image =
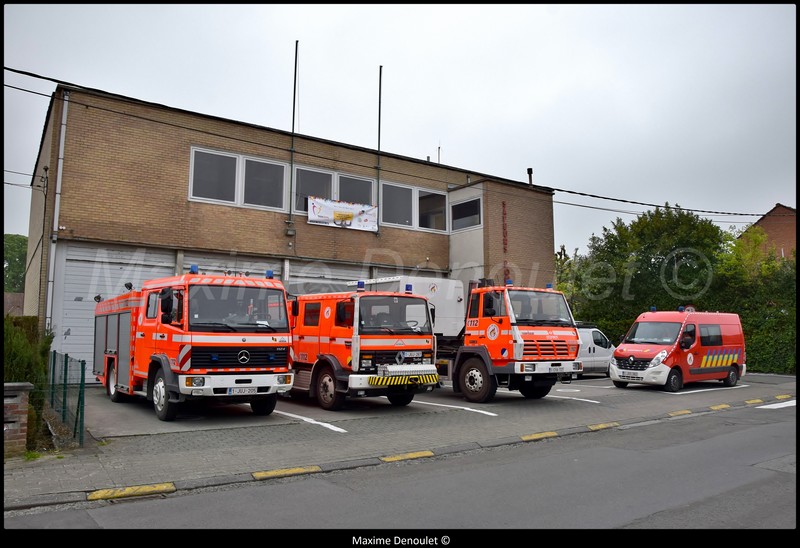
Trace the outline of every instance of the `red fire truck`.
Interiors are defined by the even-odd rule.
[[[183,401],[209,398],[228,403],[248,403],[256,415],[269,415],[275,409],[278,393],[289,391],[294,383],[288,357],[291,341],[286,293],[283,285],[268,272],[266,279],[237,276],[200,274],[195,264],[188,274],[146,281],[138,291],[126,283],[127,293],[105,300],[96,296],[93,373],[104,386],[111,401],[117,402],[126,397],[140,396],[152,401],[158,418],[165,421],[174,420]]]
[[[438,386],[439,378],[434,364],[435,344],[428,300],[411,292],[364,291],[363,282],[356,291],[301,295],[292,303],[293,329],[292,360],[296,379],[291,392],[315,397],[322,408],[335,411],[344,405],[346,397],[386,396],[392,405],[407,406],[417,393],[429,392]]]

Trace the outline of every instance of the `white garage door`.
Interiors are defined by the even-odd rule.
[[[53,311],[50,324],[55,336],[52,349],[76,359],[86,361],[86,383],[97,382],[91,374],[93,359],[95,294],[107,299],[125,292],[124,283],[131,282],[137,289],[145,280],[174,275],[175,252],[168,250],[127,247],[123,246],[102,246],[61,241],[56,253],[56,268],[53,284]]]

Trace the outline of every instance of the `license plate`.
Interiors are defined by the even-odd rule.
[[[411,358],[421,357],[422,355],[422,351],[404,351],[403,354],[404,357]]]
[[[257,387],[235,387],[233,388],[228,388],[228,395],[249,395],[257,393]]]
[[[565,370],[563,366],[551,366],[550,368],[550,372],[564,372]]]

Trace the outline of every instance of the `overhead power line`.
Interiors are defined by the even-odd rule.
[[[671,209],[695,213],[702,213],[715,215],[736,216],[763,217],[766,213],[749,213],[716,211],[655,204],[597,195],[547,186],[546,188],[554,191],[597,199],[643,206],[651,208]],[[43,76],[26,71],[5,67],[4,70],[35,78],[50,81],[57,84],[105,93],[101,90],[80,85],[65,81]],[[123,116],[128,116],[193,131],[216,135],[212,132],[200,130],[178,124],[154,120],[114,110],[94,106],[97,108]],[[606,210],[629,214],[640,214],[635,212],[616,210],[588,205],[575,204],[567,202],[554,201],[552,202],[561,204],[600,210]],[[3,86],[17,90],[42,95],[46,95],[7,84]],[[254,142],[229,136],[217,135],[231,140],[252,143]],[[492,190],[491,193],[512,195],[514,194],[498,190]],[[441,183],[450,182],[424,177],[429,180]],[[315,157],[315,154],[306,153],[302,154],[309,157]],[[265,144],[258,143],[269,148],[280,148]],[[365,167],[359,164],[350,163],[359,167]],[[350,162],[340,161],[345,164]]]

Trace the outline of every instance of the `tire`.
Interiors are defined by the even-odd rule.
[[[624,381],[620,381],[614,380],[612,381],[615,387],[620,388],[625,388],[627,387],[629,383]]]
[[[724,386],[728,387],[732,387],[736,385],[738,381],[738,372],[736,367],[731,367],[728,372],[727,376],[722,380]]]
[[[276,407],[277,399],[277,393],[268,395],[266,398],[260,398],[250,402],[251,409],[254,415],[263,416],[270,415]]]
[[[663,388],[665,392],[677,392],[683,387],[682,376],[680,370],[676,367],[671,369],[665,384]]]
[[[335,392],[336,381],[332,367],[325,367],[318,376],[316,382],[316,392],[318,403],[323,409],[333,411],[339,410],[344,406],[346,394]]]
[[[485,363],[479,358],[469,358],[460,369],[460,385],[461,391],[466,400],[475,403],[484,403],[489,402],[494,398],[497,388],[497,383],[495,377],[489,375]]]
[[[165,375],[161,367],[156,374],[152,394],[154,407],[157,417],[163,421],[173,421],[177,415],[178,408],[178,404],[169,401],[169,394],[166,386]]]
[[[390,403],[394,406],[406,406],[411,403],[414,397],[414,394],[393,394],[387,396]]]
[[[522,385],[519,390],[522,395],[527,399],[540,399],[546,396],[551,390],[552,386],[535,386],[531,383]]]
[[[118,403],[124,400],[124,396],[116,387],[117,381],[116,366],[110,364],[106,380],[106,391],[111,402]]]

